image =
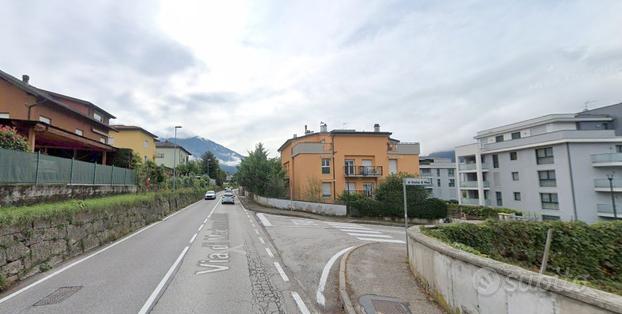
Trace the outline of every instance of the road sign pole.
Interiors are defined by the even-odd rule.
[[[403,182],[403,190],[404,210],[404,222],[406,241],[406,246],[407,252],[406,256],[408,261],[409,247],[408,242],[408,223],[407,204],[406,185],[406,179],[404,179]]]

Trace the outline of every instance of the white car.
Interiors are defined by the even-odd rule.
[[[205,200],[212,200],[216,199],[216,193],[213,191],[207,191],[205,195]]]

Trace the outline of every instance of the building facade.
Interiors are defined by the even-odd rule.
[[[478,132],[475,137],[477,143],[456,147],[456,158],[460,204],[483,205],[519,209],[527,215],[546,220],[580,220],[590,223],[614,218],[614,203],[622,202],[622,103],[573,114],[552,114]],[[614,189],[609,189],[609,176]]]
[[[322,124],[318,133],[305,130],[305,135],[288,139],[279,149],[282,164],[287,176],[289,192],[294,200],[320,200],[326,202],[332,202],[345,191],[372,195],[380,181],[391,173],[405,172],[415,175],[419,175],[419,143],[402,143],[395,139],[390,138],[391,132],[381,132],[379,126],[375,125],[373,132],[349,130],[336,130],[328,131],[327,126]]]
[[[457,201],[458,198],[456,180],[456,173],[455,164],[451,159],[435,157],[420,157],[419,162],[420,172],[420,176],[430,178],[431,184],[430,186],[426,186],[425,189],[429,191],[432,197],[433,197],[449,201]]]
[[[168,168],[172,169],[176,166],[187,162],[192,154],[182,146],[167,141],[163,142],[155,142],[156,150],[155,161],[157,165],[162,165]]]
[[[101,108],[88,101],[38,88],[29,83],[29,77],[26,75],[20,80],[0,70],[0,124],[15,127],[19,133],[26,137],[31,151],[56,156],[92,162],[107,163],[108,155],[117,151],[111,144],[109,133],[115,130],[109,125],[110,119],[116,118]]]
[[[124,148],[131,149],[135,154],[139,155],[143,162],[148,160],[155,161],[156,153],[156,146],[157,136],[154,134],[138,126],[114,125],[116,132],[114,132],[114,146],[118,148]]]

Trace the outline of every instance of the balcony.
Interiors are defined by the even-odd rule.
[[[610,203],[608,204],[597,204],[597,215],[601,217],[614,218],[614,214],[612,204]],[[621,208],[616,203],[616,218],[618,219],[622,219],[621,210]]]
[[[561,130],[557,131],[540,134],[502,142],[480,144],[483,152],[511,149],[516,147],[528,146],[536,146],[546,142],[560,142],[573,139],[582,140],[580,139],[609,138],[615,138],[615,134],[614,130]]]
[[[379,177],[383,175],[382,166],[344,166],[345,177]]]
[[[463,205],[469,205],[480,206],[478,198],[462,198],[462,200],[461,201]],[[484,202],[484,206],[491,206],[491,201],[487,199],[485,199]]]
[[[608,179],[594,179],[594,190],[598,192],[610,192],[611,190],[610,186],[609,181]],[[614,192],[622,192],[622,180],[620,179],[614,179],[612,182]]]
[[[622,166],[622,153],[604,153],[602,154],[595,154],[591,155],[592,165],[594,167],[605,167],[618,166]]]
[[[325,153],[328,154],[332,153],[332,145],[324,143],[297,143],[292,149],[292,155],[294,156],[300,154],[321,154]]]
[[[467,172],[476,171],[476,163],[460,163],[462,164],[458,164],[459,171],[463,172]],[[487,171],[490,167],[490,165],[489,164],[481,163],[482,171]]]
[[[469,188],[473,189],[477,189],[478,187],[478,181],[461,181],[460,184],[460,188],[465,188],[469,189]],[[489,181],[483,181],[483,188],[489,188],[490,184]]]

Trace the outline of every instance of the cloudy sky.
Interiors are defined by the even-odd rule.
[[[587,101],[589,108],[622,102],[622,0],[489,1],[485,0],[437,1],[410,0],[308,1],[215,1],[193,0],[134,1],[0,0],[0,69],[17,77],[29,73],[33,85],[93,101],[118,117],[117,123],[139,125],[161,136],[171,136],[173,124],[184,125],[182,136],[199,134],[244,154],[258,142],[263,142],[275,156],[277,147],[294,133],[302,134],[305,123],[317,131],[322,120],[331,128],[350,128],[370,130],[375,122],[402,141],[421,141],[424,154],[471,142],[476,131],[543,114],[581,111]]]

